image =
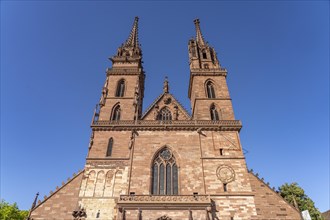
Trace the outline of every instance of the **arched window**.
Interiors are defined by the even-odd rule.
[[[168,121],[172,120],[172,118],[171,111],[166,107],[164,108],[162,108],[159,113],[158,116],[158,118],[156,119],[163,121]]]
[[[212,104],[210,108],[210,110],[211,120],[215,121],[219,120],[219,115],[217,110],[214,104]]]
[[[113,143],[113,138],[111,137],[108,142],[107,152],[106,155],[107,157],[112,155]]]
[[[206,83],[207,97],[210,98],[215,98],[215,92],[213,84],[211,81],[209,81]]]
[[[121,119],[120,118],[121,110],[120,105],[117,105],[114,109],[113,111],[111,120],[113,121],[117,121]]]
[[[117,85],[116,96],[117,97],[122,97],[124,96],[125,86],[125,82],[123,79],[119,81]]]
[[[154,195],[177,195],[178,193],[178,169],[175,158],[174,157],[171,151],[166,147],[160,151],[155,158],[153,162],[152,169],[152,192],[150,192]]]
[[[202,55],[203,59],[207,59],[207,55],[205,49],[203,52],[202,50]]]

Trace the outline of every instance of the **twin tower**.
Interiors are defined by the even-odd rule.
[[[207,44],[204,39],[200,29],[199,20],[194,20],[196,31],[196,39],[190,39],[188,45],[190,68],[190,80],[188,94],[191,101],[192,112],[191,116],[177,105],[168,105],[161,109],[159,106],[152,106],[158,113],[155,118],[160,117],[160,112],[168,112],[172,120],[210,120],[214,121],[225,120],[234,120],[234,116],[226,81],[227,70],[221,67],[214,48]],[[142,64],[142,52],[138,38],[138,19],[136,16],[130,35],[124,44],[118,48],[117,54],[110,59],[113,64],[112,68],[107,70],[107,78],[102,93],[102,97],[100,101],[100,111],[98,115],[98,120],[104,121],[133,120],[154,120],[147,115],[150,108],[142,115],[142,105],[144,93],[144,83],[145,75]],[[169,93],[168,82],[164,81],[164,93]],[[236,125],[240,124],[237,121]]]
[[[188,96],[191,102],[192,113],[187,112],[169,91],[167,79],[164,83],[163,91],[146,110],[142,111],[142,104],[145,90],[144,86],[145,76],[142,64],[142,52],[138,38],[138,18],[135,18],[132,30],[126,42],[119,47],[115,56],[111,57],[112,68],[107,69],[105,82],[97,109],[95,110],[91,126],[92,130],[85,167],[77,174],[33,207],[30,214],[30,219],[39,220],[44,219],[127,220],[200,220],[301,219],[299,212],[265,183],[247,169],[245,159],[239,137],[241,122],[235,119],[226,81],[227,70],[221,67],[215,51],[204,39],[200,29],[199,19],[194,20],[197,38],[189,40],[188,46],[190,73]]]

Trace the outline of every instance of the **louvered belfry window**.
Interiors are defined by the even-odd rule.
[[[174,157],[171,151],[166,147],[160,151],[155,158],[153,163],[152,170],[152,194],[155,195],[177,195],[178,193],[178,169],[175,158]]]

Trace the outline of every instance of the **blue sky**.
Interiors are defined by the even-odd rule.
[[[329,209],[329,1],[219,1],[138,2],[76,1],[1,1],[1,197],[10,202],[17,202],[20,208],[29,209],[36,192],[40,192],[41,198],[84,166],[91,131],[89,127],[94,107],[98,101],[105,78],[105,69],[112,64],[107,58],[114,55],[119,45],[126,40],[135,16],[139,16],[139,37],[142,45],[144,65],[146,73],[144,109],[162,92],[162,83],[165,76],[169,76],[170,90],[186,108],[191,109],[187,95],[189,75],[187,45],[189,38],[195,35],[193,19],[200,18],[202,31],[205,38],[216,49],[221,65],[229,70],[227,78],[236,118],[242,120],[241,141],[244,149],[248,151],[246,155],[247,164],[275,188],[287,182],[297,182],[315,202],[317,207],[322,211]]]

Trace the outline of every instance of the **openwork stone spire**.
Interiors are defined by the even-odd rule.
[[[139,18],[137,17],[135,17],[135,18],[132,29],[128,38],[125,43],[121,45],[118,49],[117,53],[117,57],[122,57],[129,58],[127,57],[136,58],[141,58],[142,54],[138,39],[138,22]]]
[[[124,46],[127,47],[139,47],[138,36],[138,22],[139,18],[137,17],[135,17],[135,18],[132,29],[128,38]]]
[[[201,46],[205,46],[206,44],[204,40],[203,35],[202,35],[199,23],[200,23],[199,20],[200,19],[196,19],[194,20],[196,31],[196,40],[200,47]]]

